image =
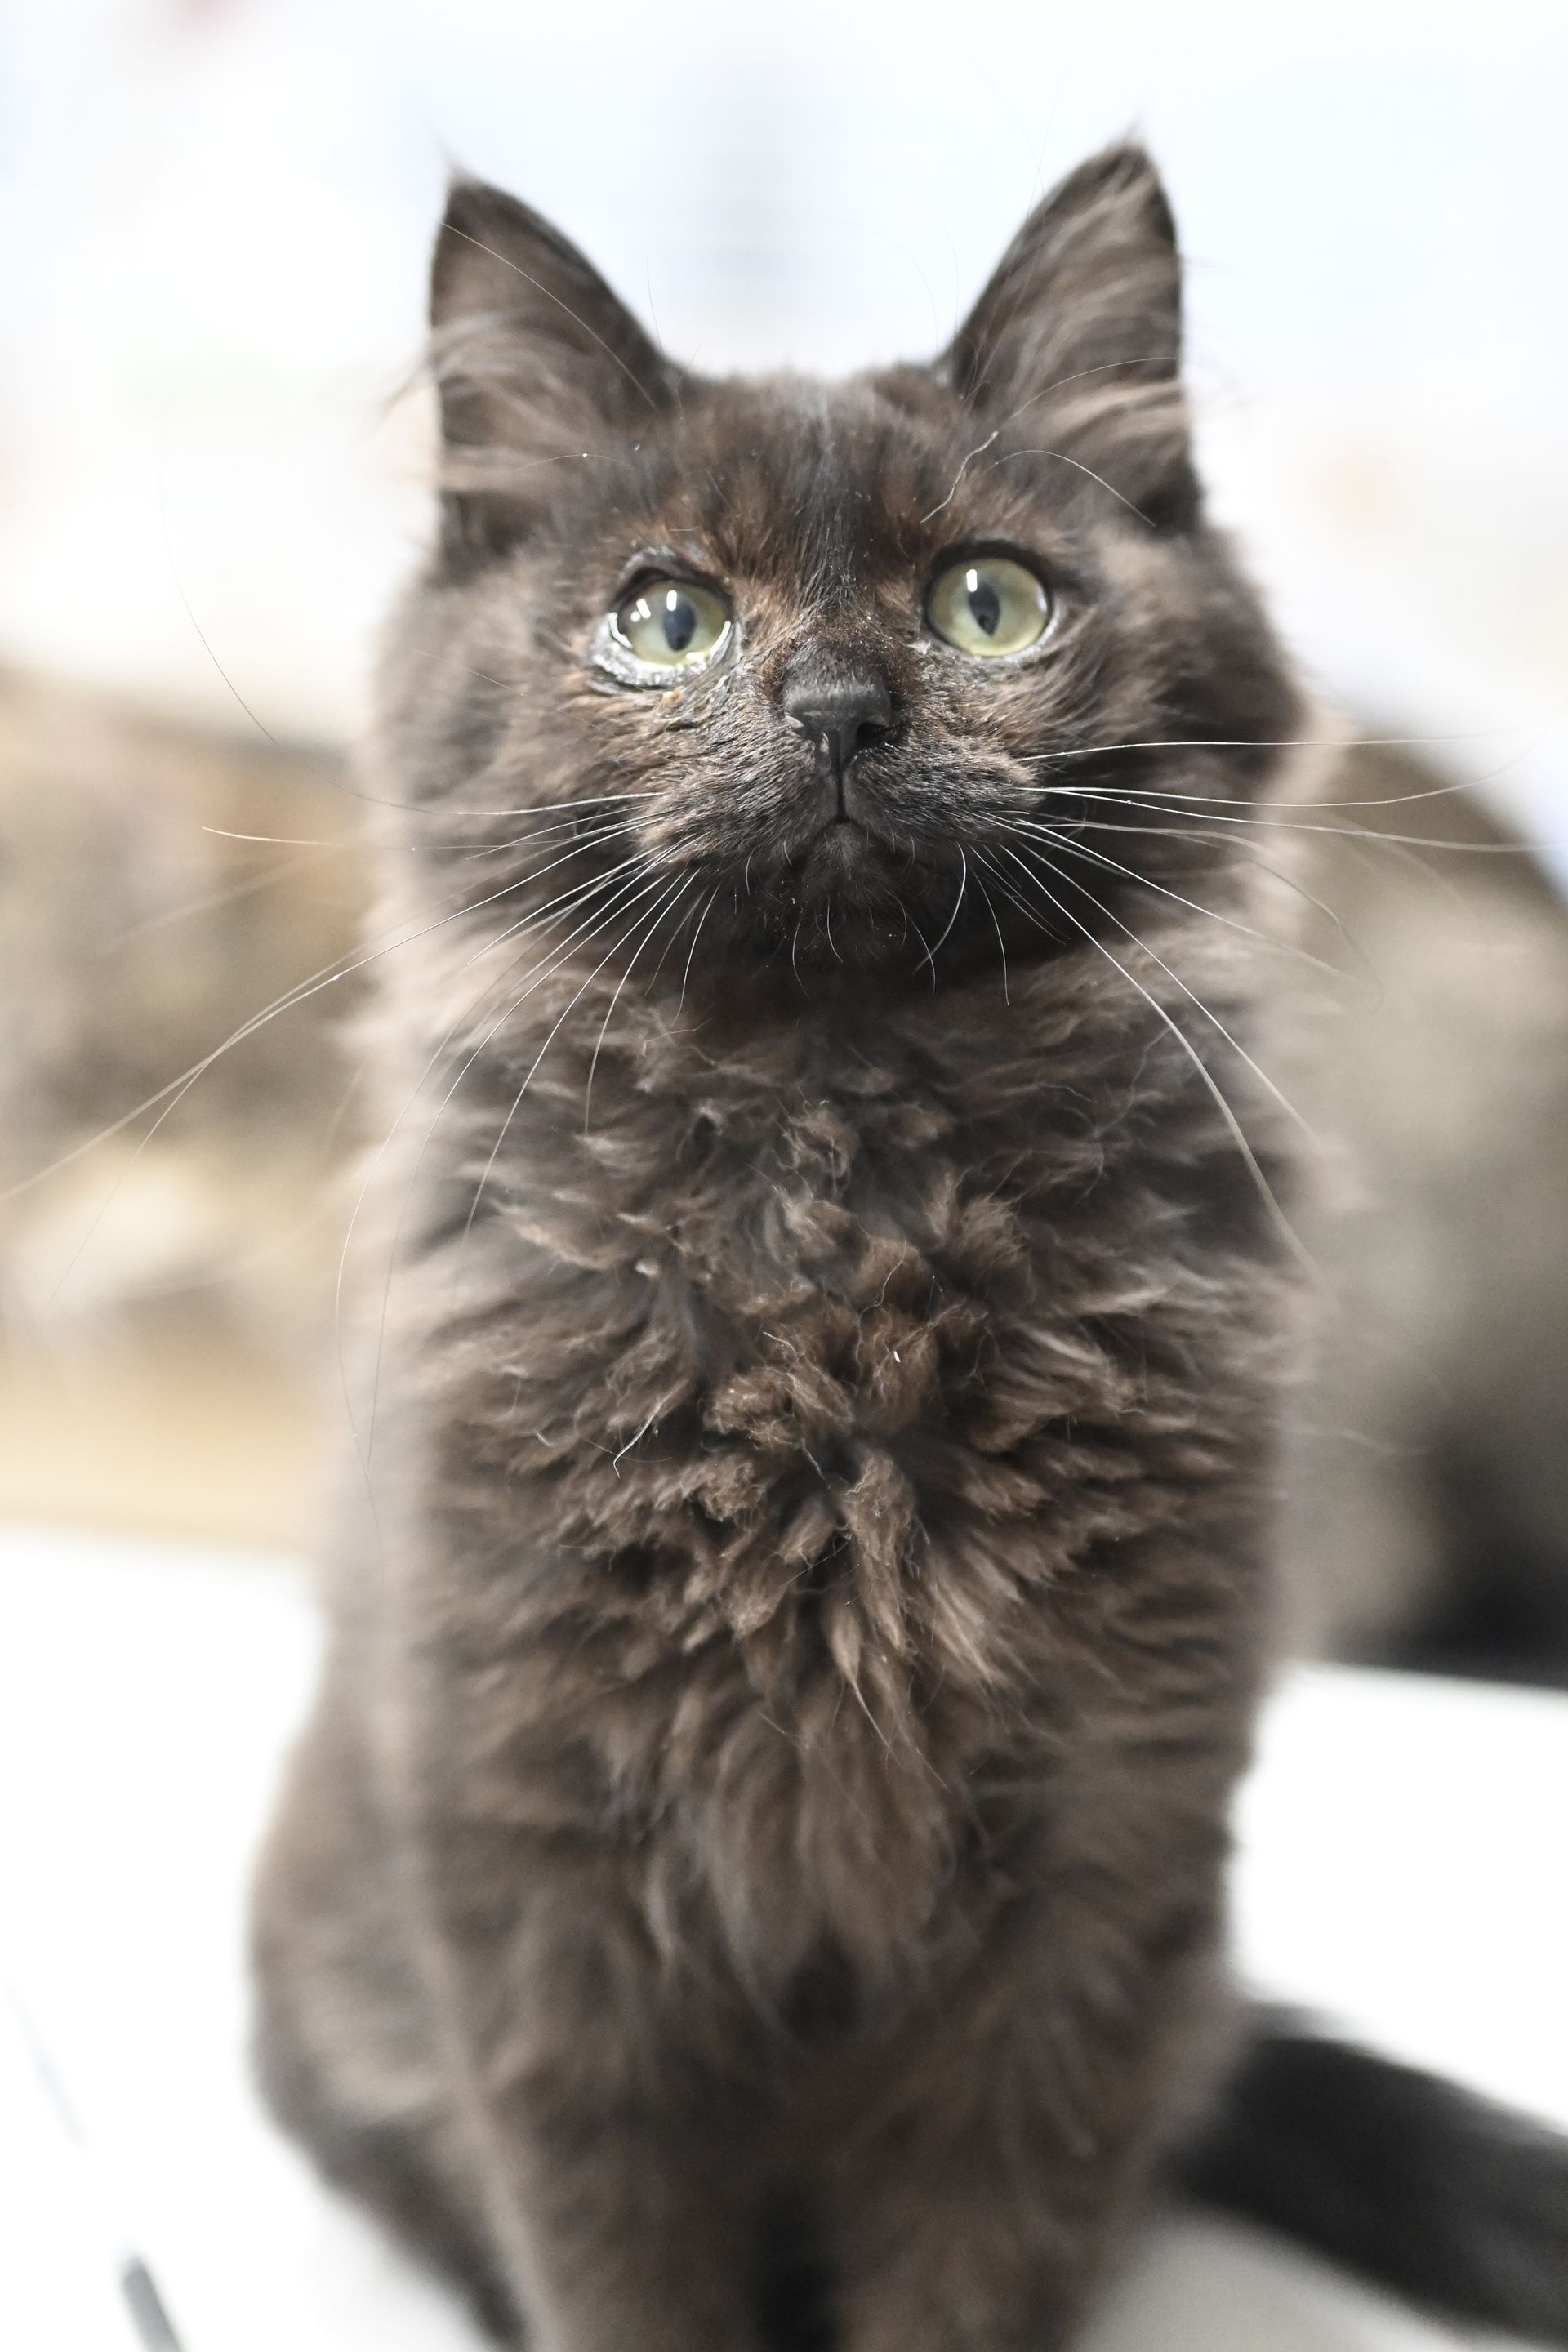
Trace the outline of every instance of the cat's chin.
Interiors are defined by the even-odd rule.
[[[744,989],[746,975],[768,991],[781,980],[791,993],[801,982],[859,984],[874,979],[895,987],[914,979],[923,966],[929,930],[893,897],[885,892],[861,897],[825,889],[762,906],[753,901],[733,924],[710,926],[710,942],[728,976],[726,985]]]
[[[733,982],[748,971],[766,986],[782,971],[792,983],[812,973],[830,978],[877,975],[889,982],[921,975],[923,986],[931,984],[928,942],[940,937],[947,941],[942,976],[945,979],[973,960],[952,923],[963,866],[954,848],[952,872],[930,860],[915,861],[907,844],[891,842],[854,820],[838,820],[764,865],[754,857],[742,868],[727,869],[704,923],[698,959],[716,955]],[[994,933],[987,929],[980,945],[994,957]]]
[[[793,954],[797,965],[803,957],[857,968],[886,970],[905,956],[916,933],[910,922],[911,905],[922,895],[906,860],[898,859],[889,845],[865,825],[847,818],[825,825],[791,866],[789,898],[795,909]]]
[[[808,846],[796,869],[803,892],[808,898],[847,887],[858,895],[868,889],[879,897],[889,893],[889,860],[886,846],[865,826],[852,818],[838,818],[824,826]]]

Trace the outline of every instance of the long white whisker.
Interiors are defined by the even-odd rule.
[[[19,1197],[82,1158],[163,1104],[163,1108],[139,1145],[132,1165],[192,1087],[227,1053],[237,1048],[273,1020],[378,961],[514,893],[564,859],[557,858],[552,865],[517,878],[476,900],[468,901],[401,936],[385,937],[363,951],[350,950],[285,991],[268,1006],[247,1019],[202,1058],[110,1122],[40,1169],[0,1192],[0,1202]]]
[[[703,908],[691,940],[682,974],[681,987],[677,1008],[678,1014],[683,1010],[694,957],[702,929],[721,888],[722,885],[716,885]]]
[[[370,963],[505,897],[566,860],[564,856],[480,899],[458,908],[401,939],[396,939],[349,962],[337,959],[340,968],[325,967],[308,982],[298,984],[258,1015],[253,1016],[192,1068],[110,1126],[12,1187],[3,1199],[24,1193],[120,1132],[157,1102],[163,1105],[97,1208],[57,1280],[51,1297],[58,1295],[94,1238],[132,1171],[193,1087],[227,1052],[245,1042],[273,1019]]]
[[[1037,763],[1043,764],[1058,761],[1101,757],[1122,751],[1205,750],[1278,750],[1308,749],[1338,750],[1398,748],[1418,749],[1436,744],[1491,740],[1530,731],[1521,728],[1498,727],[1433,734],[1389,736],[1344,736],[1336,732],[1326,736],[1271,739],[1138,739],[1105,744],[1068,747],[1036,755]]]
[[[649,988],[658,980],[690,919],[690,909],[674,926],[656,964],[648,977]]]
[[[984,881],[977,875],[976,883],[990,913],[997,939],[1002,963],[1005,1003],[1011,1005],[1008,967],[1005,940],[996,909]]]
[[[671,911],[671,901],[668,893],[656,906],[647,926],[641,934],[612,995],[594,1046],[584,1087],[583,1131],[585,1137],[589,1131],[592,1089],[598,1062],[613,1014],[644,947],[648,943],[666,912]],[[694,886],[689,879],[679,883],[674,905],[678,906]]]
[[[1294,941],[1279,940],[1252,925],[1188,898],[1089,845],[1029,820],[1021,820],[1007,829],[1044,838],[1067,855],[1080,856],[1116,873],[1191,911],[1198,913],[1275,951],[1299,958],[1318,969],[1338,976],[1336,968]]]
[[[543,917],[564,906],[568,910],[589,891],[596,889],[617,876],[647,864],[646,856],[639,851],[610,866],[604,873],[587,882],[575,884],[536,909],[531,909],[474,950],[460,969],[465,969],[492,954],[495,949],[521,931],[533,929]],[[530,879],[539,879],[539,874],[552,868],[539,869]],[[564,857],[552,862],[557,865],[567,862]]]
[[[1050,788],[1077,800],[1127,807],[1142,814],[1159,815],[1168,807],[1171,814],[1190,823],[1300,835],[1322,835],[1407,847],[1440,850],[1457,854],[1539,856],[1542,844],[1525,841],[1478,843],[1396,834],[1358,824],[1321,824],[1292,822],[1274,815],[1221,814],[1194,803],[1202,795],[1191,800],[1175,793],[1161,793],[1132,788],[1062,786]],[[1271,806],[1267,801],[1247,805]]]
[[[944,928],[932,948],[927,950],[927,957],[921,961],[931,961],[934,979],[936,954],[952,932],[960,914],[969,877],[968,863],[963,846],[958,845],[962,868],[960,886],[952,910]],[[921,967],[917,963],[916,971]]]
[[[111,938],[93,944],[90,953],[100,959],[116,953],[128,943],[186,919],[256,895],[323,861],[323,855],[339,845],[310,844],[304,855],[279,862],[265,872],[246,877],[134,922]]]
[[[1072,911],[1063,906],[1036,876],[1031,877],[1046,898],[1138,992],[1177,1042],[1212,1097],[1273,1222],[1291,1253],[1315,1278],[1321,1278],[1321,1271],[1289,1221],[1237,1116],[1215,1077],[1192,1042],[1167,1010]]]
[[[1236,844],[1232,852],[1300,897],[1332,925],[1350,952],[1357,958],[1370,977],[1372,969],[1365,955],[1331,907],[1310,890],[1297,877],[1258,856],[1250,844]],[[1205,835],[1172,825],[1140,825],[1110,819],[1082,820],[1082,831],[1095,830],[1122,835],[1134,835],[1183,840],[1197,844],[1205,843]]]
[[[1079,890],[1089,900],[1135,947],[1166,974],[1244,1063],[1277,1103],[1303,1131],[1310,1135],[1310,1124],[1220,1019],[1158,954],[1075,877],[1065,873],[1048,860],[1042,860],[1052,877]],[[1013,850],[1004,851],[1022,866],[1024,862]]]
[[[593,940],[638,892],[638,877],[634,875],[552,949],[524,976],[525,984],[514,993],[467,1055],[433,1113],[411,1169],[389,1250],[387,1279],[384,1289],[363,1460],[367,1475],[374,1443],[386,1317],[407,1211],[426,1153],[445,1112],[482,1051],[526,998],[565,961],[584,934]],[[351,1215],[340,1255],[336,1290],[336,1313],[340,1344],[340,1372],[352,1428],[356,1426],[342,1353],[342,1296],[355,1223],[381,1160],[458,1029],[514,972],[520,955],[485,986],[448,1027],[370,1164]],[[610,885],[613,877],[605,877],[578,893],[554,921],[567,920],[578,906]],[[635,859],[626,862],[646,872],[646,861]],[[517,926],[500,939],[513,935]]]
[[[617,939],[603,959],[591,971],[552,1026],[522,1080],[493,1143],[464,1223],[465,1244],[471,1230],[496,1160],[514,1117],[556,1034],[587,989],[637,927],[640,915]],[[658,887],[657,879],[646,887],[650,889]]]
[[[1061,451],[1048,448],[1032,448],[1007,452],[982,471],[989,472],[1005,464],[1020,459],[1042,457],[1064,463],[1098,485],[1142,521],[1148,523],[1149,519],[1142,510],[1092,467]]]

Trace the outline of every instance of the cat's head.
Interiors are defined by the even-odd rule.
[[[399,634],[388,680],[394,759],[432,841],[515,860],[518,894],[561,902],[582,884],[585,940],[702,940],[704,967],[941,982],[987,959],[1049,954],[1123,917],[1127,898],[1152,887],[1181,891],[1233,838],[1195,803],[1256,795],[1299,710],[1255,598],[1203,517],[1180,379],[1180,268],[1169,206],[1147,157],[1122,147],[1083,164],[1031,215],[949,349],[931,363],[877,370],[829,387],[800,379],[709,380],[677,367],[565,240],[511,198],[472,182],[455,186],[435,254],[433,312],[444,446],[442,540]]]

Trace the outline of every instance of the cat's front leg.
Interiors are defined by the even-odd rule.
[[[1064,1988],[1047,1954],[1037,1966],[979,1974],[963,1997],[933,2010],[839,2144],[830,2202],[845,2352],[1054,2352],[1074,2341],[1088,2301],[1142,2189],[1209,2003],[1186,1956],[1140,1965],[1108,2000],[1105,1987]]]
[[[592,2107],[566,2080],[558,2109],[533,2096],[495,2105],[491,2117],[495,2221],[517,2288],[529,2352],[752,2352],[756,2346],[754,2254],[757,2222],[736,2189],[735,2170],[692,2137],[638,2107]]]
[[[691,2058],[641,1923],[601,1872],[514,1850],[506,1869],[483,1873],[491,1886],[522,1885],[514,1906],[502,1898],[487,1920],[470,1904],[444,1903],[440,1923],[445,2017],[476,2176],[484,2182],[489,2228],[522,2315],[529,2352],[755,2352],[755,2260],[763,2196],[756,2134],[742,2125],[708,2066]]]

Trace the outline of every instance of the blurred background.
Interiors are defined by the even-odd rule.
[[[1560,422],[1568,368],[1568,15],[1550,5],[1025,5],[602,4],[589,15],[505,0],[9,0],[0,45],[0,1518],[289,1546],[309,1542],[323,1463],[338,1433],[331,1302],[360,1129],[342,1028],[365,883],[351,761],[378,617],[425,536],[429,411],[417,378],[426,252],[451,163],[499,181],[559,222],[679,355],[704,369],[845,369],[940,347],[1031,203],[1085,152],[1132,129],[1168,174],[1188,257],[1191,374],[1206,478],[1351,748],[1313,822],[1310,942],[1338,977],[1283,960],[1275,1066],[1321,1140],[1321,1174],[1301,1217],[1323,1271],[1318,1362],[1292,1435],[1290,1547],[1302,1570],[1299,1634],[1343,1654],[1568,1680],[1568,445]]]

